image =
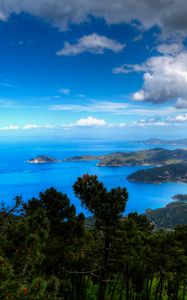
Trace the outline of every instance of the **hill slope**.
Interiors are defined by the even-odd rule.
[[[142,182],[151,183],[173,182],[183,182],[187,183],[187,161],[183,161],[185,162],[159,167],[155,167],[150,169],[142,170],[137,171],[132,174],[131,174],[126,178],[130,181]]]
[[[186,225],[187,223],[187,203],[183,202],[175,202],[168,204],[166,207],[153,210],[147,210],[145,214],[150,221],[154,224],[156,229],[174,229],[176,226],[181,225]]]

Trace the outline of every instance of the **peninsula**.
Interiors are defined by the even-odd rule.
[[[149,169],[139,170],[128,176],[127,179],[130,181],[140,182],[149,183],[154,183],[175,182],[182,182],[187,183],[187,161],[183,161],[182,163],[172,164],[164,166],[151,168]]]
[[[102,167],[110,167],[133,166],[150,166],[153,168],[140,170],[128,176],[127,179],[131,181],[150,183],[175,182],[183,182],[187,183],[187,149],[180,149],[170,150],[162,148],[152,148],[154,149],[143,150],[132,152],[116,152],[100,156],[90,155],[76,156],[69,158],[64,159],[64,161],[92,161],[98,160],[97,166]]]
[[[181,162],[187,159],[187,150],[183,149],[168,150],[163,148],[153,148],[155,149],[144,150],[133,152],[117,152],[100,156],[88,156],[90,155],[82,156],[78,156],[70,158],[65,159],[65,161],[79,161],[98,160],[97,165],[101,167],[109,167],[132,166],[162,166]]]
[[[175,194],[177,195],[173,196],[173,199],[179,201],[187,201],[187,194]]]
[[[87,161],[90,161],[99,160],[103,158],[103,156],[88,155],[85,155],[81,156],[74,156],[70,158],[65,158],[64,161],[71,162]]]
[[[33,164],[40,164],[55,163],[59,162],[61,161],[54,158],[47,156],[41,155],[43,156],[38,156],[34,158],[32,158],[29,160],[27,160],[28,163]]]

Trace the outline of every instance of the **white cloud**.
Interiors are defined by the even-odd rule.
[[[187,120],[187,113],[182,115],[177,115],[175,118],[176,122],[186,122]]]
[[[39,125],[32,123],[34,124],[26,124],[22,126],[18,125],[12,125],[12,124],[2,127],[0,127],[0,131],[7,131],[22,130],[26,130],[41,129],[55,129],[55,126],[49,125]]]
[[[17,125],[7,125],[9,126],[1,127],[0,126],[0,130],[3,131],[11,131],[18,130],[21,128]]]
[[[126,111],[129,106],[128,104],[120,102],[101,101],[92,101],[89,103],[84,105],[68,104],[57,105],[53,105],[49,107],[49,110],[53,110],[72,111],[77,111],[96,112],[108,112],[113,113],[115,114],[120,113],[125,110]]]
[[[131,126],[136,127],[160,127],[171,126],[170,122],[166,121],[168,120],[163,120],[158,117],[153,117],[151,118],[145,118],[147,119],[142,118],[129,124],[130,128]]]
[[[31,124],[27,124],[21,127],[22,130],[26,130],[39,129],[54,129],[55,127],[51,125],[43,125]]]
[[[183,113],[185,114],[178,115],[173,118],[168,118],[168,122],[174,123],[173,122],[175,123],[176,121],[177,123],[180,122],[178,123],[183,122],[187,122],[187,113]]]
[[[170,43],[168,44],[162,44],[157,47],[157,50],[158,52],[163,54],[175,56],[177,54],[178,54],[184,50],[184,48],[183,44],[179,43]]]
[[[144,72],[143,79],[144,80],[142,88],[134,93],[132,96],[132,99],[138,101],[149,101],[155,103],[160,103],[165,102],[171,100],[177,100],[176,108],[187,108],[186,98],[187,100],[187,52],[181,44],[162,44],[156,49],[160,54],[156,56],[151,57],[145,62],[139,65],[131,65],[126,64],[114,69],[113,73],[117,74],[118,73]]]
[[[74,123],[73,126],[78,127],[96,127],[94,126],[98,127],[102,126],[102,127],[107,125],[106,121],[102,119],[98,119],[91,116],[89,116],[89,117],[85,119],[81,119]]]
[[[95,33],[89,35],[81,37],[77,42],[76,44],[71,44],[65,41],[64,48],[60,50],[55,54],[62,56],[72,56],[77,55],[84,52],[88,52],[98,54],[103,54],[105,49],[110,50],[117,53],[118,52],[122,50],[125,46],[115,40],[113,40],[104,36],[99,35]]]
[[[71,93],[70,89],[64,88],[63,88],[59,90],[59,92],[65,95],[70,95],[70,91]]]
[[[112,72],[114,74],[128,74],[134,72],[141,72],[145,71],[145,67],[144,65],[134,64],[126,64],[122,65],[113,69]]]
[[[140,90],[140,91],[134,93],[133,96],[133,100],[140,101],[141,101],[145,100],[145,94],[144,90]]]
[[[144,74],[143,79],[144,77],[144,83],[142,89],[138,93],[142,95],[142,100],[147,100],[156,103],[163,102],[180,97],[187,96],[187,53],[185,51],[175,55],[170,55],[156,56],[149,59],[145,64],[147,70]],[[136,99],[137,91],[133,97],[135,101]]]
[[[35,124],[27,124],[22,127],[23,130],[34,129],[40,128],[40,126]]]
[[[36,129],[38,132],[43,133],[51,131],[58,132],[63,130],[84,129],[95,128],[99,129],[100,128],[108,130],[113,129],[117,130],[134,127],[135,128],[152,127],[160,127],[160,128],[168,126],[169,127],[183,127],[187,126],[187,113],[178,115],[174,115],[173,117],[164,116],[160,117],[160,116],[149,117],[145,116],[138,119],[134,121],[126,121],[124,116],[124,122],[116,123],[107,123],[104,119],[100,119],[92,116],[86,118],[82,118],[72,123],[67,124],[49,125],[28,124],[22,125],[8,125],[0,128],[0,132],[11,131],[17,131],[21,132],[26,131],[35,132]]]

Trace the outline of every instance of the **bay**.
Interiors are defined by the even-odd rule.
[[[24,202],[33,197],[37,197],[39,192],[53,186],[64,193],[68,195],[72,202],[76,207],[78,213],[82,211],[87,215],[89,214],[81,205],[79,200],[74,195],[72,186],[79,176],[86,174],[96,174],[100,180],[106,185],[107,189],[119,186],[127,188],[129,195],[126,211],[126,213],[134,211],[141,213],[148,208],[152,209],[164,206],[172,200],[171,197],[176,194],[182,194],[187,192],[187,185],[182,183],[147,184],[143,183],[127,182],[126,177],[133,172],[144,167],[100,167],[96,166],[97,161],[85,162],[62,162],[55,164],[30,164],[25,161],[39,155],[47,155],[59,159],[70,157],[77,155],[100,155],[110,153],[117,151],[135,151],[145,149],[154,148],[154,145],[145,145],[129,141],[118,141],[114,140],[110,141],[96,140],[78,140],[71,141],[67,140],[55,141],[39,141],[18,141],[0,142],[0,201],[5,203],[6,206],[12,206],[14,197],[18,195],[22,195]],[[175,149],[175,146],[164,145],[163,147],[169,149]]]

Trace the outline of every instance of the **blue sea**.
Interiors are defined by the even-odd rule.
[[[182,183],[145,184],[143,183],[127,182],[126,177],[131,173],[143,167],[100,167],[96,166],[97,161],[85,162],[62,162],[55,164],[30,164],[25,161],[39,155],[47,155],[59,159],[70,157],[77,155],[100,155],[110,153],[117,151],[134,151],[142,149],[154,148],[154,145],[146,145],[133,142],[121,141],[82,140],[76,141],[62,140],[64,141],[24,141],[0,142],[0,200],[7,206],[13,205],[13,200],[17,195],[21,195],[24,201],[28,201],[32,196],[37,197],[39,192],[53,186],[69,196],[71,202],[75,204],[77,213],[84,212],[88,217],[89,213],[82,207],[79,200],[74,195],[72,186],[78,177],[84,174],[96,174],[100,180],[105,184],[108,190],[118,186],[128,188],[129,197],[125,213],[136,211],[142,213],[148,208],[152,209],[162,207],[172,201],[172,196],[178,193],[187,193],[187,185]],[[173,149],[176,148],[164,144],[164,148]]]

